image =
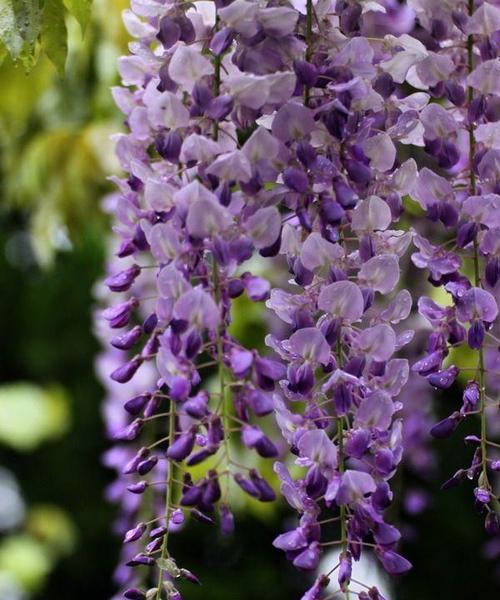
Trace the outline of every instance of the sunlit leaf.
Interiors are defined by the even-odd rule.
[[[69,404],[67,396],[60,388],[53,388],[45,389],[30,383],[17,382],[0,386],[0,413],[2,417],[0,421],[0,442],[6,444],[19,451],[31,451],[44,441],[51,438],[59,436],[66,432],[69,425]]]
[[[53,564],[53,559],[47,551],[45,545],[31,536],[24,534],[7,537],[3,540],[0,546],[0,571],[5,571],[11,574],[21,585],[29,590],[34,591],[40,588],[51,569]]]
[[[40,32],[42,11],[39,0],[0,0],[0,38],[10,54],[13,60],[20,60],[24,66],[26,70],[30,70],[36,61],[36,55],[37,51],[36,44],[37,39]]]
[[[90,19],[91,11],[92,0],[63,0],[64,4],[67,9],[77,20],[82,30],[82,33],[84,33]]]
[[[54,554],[61,555],[67,554],[71,552],[75,545],[76,539],[76,532],[75,527],[67,513],[58,507],[53,505],[36,505],[30,509],[26,523],[26,530],[35,537],[45,543],[51,550]]]
[[[68,50],[67,35],[64,12],[64,8],[62,0],[45,0],[41,31],[41,41],[43,49],[56,68],[60,75],[64,76],[65,64]]]

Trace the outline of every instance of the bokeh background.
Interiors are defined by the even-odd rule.
[[[100,407],[104,393],[93,372],[99,345],[92,334],[93,285],[102,273],[110,224],[101,207],[102,199],[111,189],[106,177],[117,169],[109,136],[123,127],[108,88],[117,83],[116,58],[126,50],[127,38],[119,16],[127,0],[95,0],[84,38],[74,17],[66,17],[69,45],[67,69],[63,78],[43,54],[29,74],[5,56],[0,67],[0,553],[0,600],[105,600],[113,594],[112,573],[117,560],[119,543],[110,530],[116,510],[104,500],[104,490],[114,476],[103,466],[101,457],[107,447]],[[392,508],[392,518],[404,528],[406,541],[403,550],[414,563],[414,571],[392,584],[391,600],[460,600],[498,597],[498,571],[479,516],[473,513],[470,485],[440,494],[438,485],[471,458],[459,437],[433,445],[421,424],[449,413],[464,381],[432,400],[429,389],[415,382],[407,394],[407,402],[421,413],[419,421],[406,432],[413,441],[405,467],[395,481],[395,488],[409,490]],[[215,530],[195,523],[176,539],[177,553],[204,581],[203,589],[190,589],[186,596],[194,600],[275,600],[299,598],[307,579],[293,570],[270,544],[287,519],[286,506],[260,507],[253,502],[243,504],[234,540],[221,540]],[[256,340],[260,315],[245,308],[239,312],[239,333],[249,345]],[[406,284],[421,292],[427,285],[409,266]]]

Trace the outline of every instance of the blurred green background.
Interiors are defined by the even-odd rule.
[[[104,242],[110,225],[100,209],[101,198],[110,188],[105,178],[117,168],[109,135],[121,128],[121,118],[112,103],[109,87],[117,83],[115,64],[118,55],[126,50],[127,38],[119,16],[127,0],[95,0],[84,37],[75,17],[65,14],[69,54],[63,76],[60,55],[52,64],[49,52],[32,47],[14,64],[0,45],[0,55],[0,269],[0,600],[36,599],[45,600],[107,599],[114,593],[111,576],[117,560],[119,544],[110,532],[115,510],[103,498],[104,488],[113,477],[100,463],[106,444],[99,408],[104,393],[93,373],[94,359],[99,347],[91,332],[92,286],[103,270]],[[439,484],[471,457],[458,437],[435,445],[435,475],[423,481],[406,467],[394,485],[419,489],[434,496],[432,504],[419,515],[409,515],[398,502],[393,509],[393,518],[405,525],[408,541],[403,549],[416,566],[410,574],[395,583],[392,600],[493,598],[498,587],[494,563],[483,558],[485,538],[480,517],[474,515],[468,486],[438,494]],[[203,589],[187,590],[186,598],[254,600],[298,599],[306,583],[305,577],[291,569],[280,552],[274,550],[270,543],[288,516],[285,506],[262,513],[252,509],[240,515],[236,538],[223,542],[213,529],[194,524],[176,540],[178,554],[204,581]],[[435,402],[437,415],[450,413],[451,396],[460,397],[458,387]],[[409,271],[408,281],[418,281],[422,274]],[[241,318],[252,318],[252,311],[241,311]],[[253,328],[242,327],[243,337]]]

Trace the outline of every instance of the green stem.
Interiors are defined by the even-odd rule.
[[[169,519],[171,506],[173,501],[174,475],[175,467],[173,461],[170,461],[168,465],[168,472],[166,485],[165,516],[165,521],[167,530],[165,534],[161,550],[161,558],[160,565],[167,558],[169,557],[168,545],[169,531]],[[169,420],[169,431],[168,438],[173,441],[175,434],[176,410],[175,403],[171,401]],[[163,571],[162,567],[159,567],[159,574],[157,587],[156,600],[161,600],[163,580]]]
[[[221,55],[217,56],[214,56],[214,73],[213,92],[215,97],[219,96],[220,92],[221,78]],[[219,128],[219,124],[217,120],[214,120],[213,129],[213,134],[214,140],[218,141]],[[219,27],[219,18],[216,14],[215,31],[217,31]]]
[[[305,55],[306,61],[310,61],[312,54],[312,44],[313,22],[313,5],[312,0],[307,0],[306,9],[306,33],[305,37],[306,43],[306,50]],[[310,95],[310,90],[309,86],[305,86],[304,93],[304,103],[307,107],[309,105]]]
[[[489,487],[487,468],[487,442],[486,419],[486,394],[484,376],[485,372],[484,363],[484,354],[482,346],[478,350],[478,374],[480,394],[481,443],[481,450],[482,472],[480,476],[481,484]],[[474,124],[472,121],[469,125],[469,159],[470,191],[473,196],[477,194],[476,178],[473,167],[475,156],[475,145]],[[477,239],[475,239],[473,246],[474,278],[475,282],[475,287],[481,287],[481,279],[479,261],[479,253]],[[473,35],[467,36],[467,44],[468,72],[471,73],[473,69],[473,52],[474,42]],[[470,85],[467,90],[468,98],[468,105],[472,103],[474,94],[473,89]],[[469,17],[474,13],[474,0],[468,0],[468,9]]]
[[[225,477],[225,481],[224,502],[228,501],[230,478],[230,471],[229,467],[230,463],[230,431],[231,425],[229,421],[230,417],[228,410],[226,399],[226,391],[225,370],[223,360],[223,342],[221,334],[221,325],[216,329],[216,346],[218,370],[219,388],[220,401],[224,433],[223,447],[227,465]],[[220,279],[215,257],[213,257],[213,275],[214,293],[216,302],[220,305],[221,299],[221,294]]]
[[[337,418],[337,429],[338,451],[338,467],[341,475],[345,472],[344,455],[344,419],[342,416]],[[348,549],[347,532],[347,515],[345,505],[340,505],[340,532],[342,552],[346,553]],[[337,343],[337,350],[336,350],[338,366],[340,369],[342,358],[342,346],[341,339],[342,331],[340,327]],[[347,587],[345,591],[345,596],[346,600],[349,600],[349,588]]]

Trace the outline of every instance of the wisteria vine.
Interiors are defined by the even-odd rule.
[[[99,292],[108,307],[97,315],[98,333],[107,347],[99,362],[100,375],[111,364],[107,405],[108,432],[118,442],[105,459],[119,474],[108,494],[123,505],[117,528],[124,536],[122,563],[117,572],[120,598],[180,600],[181,581],[199,582],[187,565],[177,565],[170,535],[183,527],[188,516],[210,524],[217,519],[224,535],[234,530],[231,500],[235,485],[260,502],[274,501],[276,492],[255,466],[240,460],[243,447],[275,462],[281,493],[298,515],[298,524],[273,541],[300,570],[317,572],[323,550],[337,545],[340,561],[316,579],[302,600],[357,596],[362,600],[384,600],[371,582],[357,582],[364,591],[351,591],[352,565],[365,549],[375,554],[388,574],[399,575],[412,566],[397,550],[401,532],[384,518],[394,496],[389,483],[403,457],[405,424],[412,419],[408,382],[415,327],[419,335],[422,322],[412,318],[412,293],[400,283],[410,244],[417,246],[411,257],[416,268],[429,270],[429,282],[451,296],[446,307],[427,297],[418,298],[418,312],[432,324],[426,355],[411,366],[436,388],[451,389],[461,369],[444,361],[464,343],[477,354],[477,363],[465,388],[462,407],[431,428],[435,437],[449,436],[463,418],[479,414],[480,432],[465,441],[477,447],[471,467],[458,471],[445,488],[467,477],[476,481],[475,500],[485,513],[487,531],[499,533],[499,508],[492,481],[500,463],[490,451],[498,447],[488,436],[488,418],[495,419],[499,404],[488,392],[487,379],[498,371],[497,317],[500,270],[499,122],[500,92],[500,10],[493,2],[365,1],[325,0],[184,2],[163,0],[132,0],[123,22],[134,40],[118,64],[123,86],[113,88],[114,99],[125,116],[126,133],[115,136],[117,155],[126,177],[113,179],[119,189],[108,201],[118,247],[104,284],[118,298],[110,302]],[[266,338],[268,356],[246,347],[231,332],[233,302],[242,294],[265,305],[278,324]],[[247,269],[255,257],[283,276],[269,281]],[[404,210],[411,198],[418,202],[424,216]],[[335,572],[338,589],[327,588]],[[202,464],[202,476],[192,474]]]

